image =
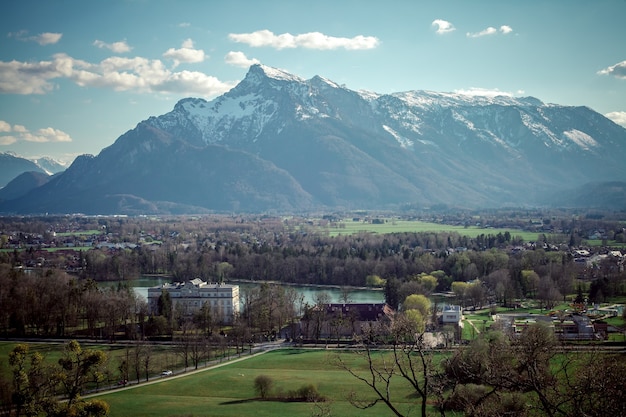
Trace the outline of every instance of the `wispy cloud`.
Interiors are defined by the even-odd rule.
[[[50,127],[39,129],[34,132],[32,132],[22,125],[12,125],[5,121],[0,120],[0,145],[10,145],[19,141],[24,141],[37,143],[56,142],[71,142],[72,138],[66,133],[60,130]]]
[[[329,36],[319,32],[311,32],[302,34],[294,35],[287,33],[277,35],[268,30],[260,30],[253,33],[229,34],[229,39],[235,42],[248,44],[253,47],[271,47],[276,49],[297,48],[324,50],[344,49],[349,50],[364,50],[376,48],[380,43],[377,37],[360,35],[350,38]]]
[[[203,50],[197,49],[194,48],[194,43],[192,39],[186,39],[182,44],[181,48],[177,49],[173,48],[168,49],[163,55],[163,57],[174,60],[174,67],[177,67],[181,62],[188,63],[196,63],[203,62],[205,58],[205,54]]]
[[[45,94],[58,87],[52,82],[56,79],[68,79],[80,86],[104,88],[120,91],[132,91],[142,93],[161,92],[207,96],[217,95],[225,92],[233,87],[232,83],[223,82],[215,77],[193,71],[175,71],[168,69],[160,59],[152,60],[141,57],[128,58],[124,57],[109,57],[98,63],[91,63],[63,54],[55,54],[51,60],[32,63],[14,61],[6,62],[0,61],[0,93],[11,94]]]
[[[479,32],[473,32],[475,33],[467,32],[466,35],[467,37],[474,38],[499,34],[503,34],[505,35],[514,31],[510,26],[504,25],[497,29],[493,27],[489,27]]]
[[[611,75],[621,79],[626,79],[626,60],[621,62],[614,65],[608,67],[597,72],[600,75]]]
[[[226,55],[224,59],[227,64],[239,67],[246,68],[254,64],[259,64],[260,62],[259,60],[254,58],[250,59],[243,52],[237,51],[231,51]]]
[[[125,40],[111,43],[107,43],[103,41],[99,40],[95,40],[93,44],[95,46],[102,49],[107,49],[115,53],[123,53],[130,52],[132,49]]]
[[[489,89],[472,87],[468,89],[455,90],[455,93],[464,95],[473,96],[479,96],[492,97],[503,96],[512,97],[513,93],[501,91],[497,89]]]
[[[471,33],[470,32],[466,33],[466,36],[469,37],[474,38],[486,36],[493,35],[497,33],[497,29],[493,27],[489,27],[479,32]]]
[[[624,111],[615,111],[617,112],[612,112],[605,114],[605,116],[617,124],[622,125],[620,126],[626,127],[626,112]]]
[[[444,34],[452,32],[456,30],[456,29],[452,23],[445,20],[439,19],[437,19],[432,22],[431,26],[436,27],[436,33],[439,34]]]
[[[45,32],[37,35],[28,35],[28,31],[24,30],[8,34],[9,37],[13,37],[18,40],[28,42],[35,42],[41,45],[55,44],[60,41],[63,35],[60,33]]]

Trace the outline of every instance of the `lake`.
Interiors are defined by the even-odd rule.
[[[317,296],[321,293],[327,293],[330,297],[331,303],[338,303],[343,302],[342,298],[343,294],[340,288],[332,286],[318,286],[288,285],[294,289],[304,297],[304,302],[314,305]],[[384,303],[384,292],[379,289],[368,289],[357,288],[349,290],[349,301],[352,303]],[[163,278],[145,277],[137,280],[126,281],[133,289],[135,293],[147,299],[148,288],[171,282],[171,278]],[[258,287],[262,283],[246,282],[227,282],[230,284],[240,285],[240,295],[245,289]],[[102,287],[117,286],[118,282],[102,282],[98,284]]]

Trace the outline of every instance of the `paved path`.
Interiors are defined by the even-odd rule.
[[[148,381],[139,383],[129,384],[124,387],[114,387],[102,389],[102,391],[94,392],[80,396],[83,398],[97,397],[109,394],[142,387],[184,377],[198,373],[228,365],[259,356],[270,351],[282,348],[285,346],[283,342],[269,342],[256,345],[252,348],[255,353],[244,355],[234,359],[218,361],[214,361],[210,364],[204,367],[198,369],[194,369],[190,371],[180,371],[169,376],[161,376],[153,377]]]

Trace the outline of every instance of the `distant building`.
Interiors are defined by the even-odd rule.
[[[190,316],[200,310],[205,303],[210,307],[214,318],[227,324],[232,323],[236,315],[238,315],[240,310],[239,289],[238,285],[215,283],[208,283],[198,278],[192,280],[180,283],[167,283],[160,286],[154,287],[148,289],[148,301],[150,310],[153,314],[158,312],[158,299],[165,290],[168,293],[172,302],[172,310],[179,311],[185,316]]]
[[[307,311],[301,321],[301,329],[303,337],[308,339],[317,337],[324,338],[350,338],[356,335],[361,335],[370,333],[373,329],[377,329],[381,326],[387,326],[391,324],[395,312],[390,306],[385,303],[348,303],[346,304],[326,304],[322,307],[316,306]]]
[[[441,318],[442,324],[453,324],[457,325],[461,322],[462,316],[462,311],[461,306],[455,305],[445,305],[442,310],[442,314]]]

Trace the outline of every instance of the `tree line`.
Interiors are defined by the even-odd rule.
[[[529,326],[519,335],[512,335],[498,328],[482,334],[468,345],[446,354],[433,350],[425,343],[424,335],[408,315],[398,315],[390,325],[380,330],[374,338],[363,340],[358,349],[350,353],[337,353],[332,363],[350,374],[360,383],[368,387],[372,395],[362,397],[353,392],[348,394],[349,401],[357,408],[365,409],[381,403],[394,415],[400,417],[417,414],[426,417],[430,415],[462,415],[476,417],[520,416],[583,417],[626,415],[625,389],[626,385],[626,362],[623,355],[591,349],[576,351],[559,344],[552,329],[540,323]],[[407,404],[406,396],[397,394],[402,385],[412,393],[409,398],[414,399]],[[365,365],[355,366],[354,355],[361,358]],[[380,343],[389,348],[380,349]]]

